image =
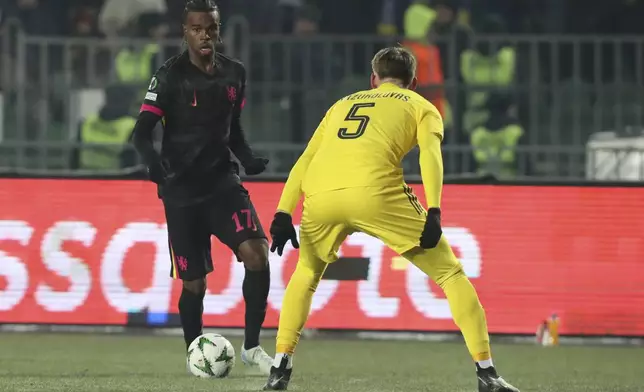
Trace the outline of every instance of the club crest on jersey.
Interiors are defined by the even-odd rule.
[[[186,271],[188,267],[188,261],[186,257],[182,256],[178,256],[177,259],[178,266],[181,271]]]
[[[227,87],[227,92],[228,98],[230,102],[235,102],[237,98],[237,91],[236,87],[230,86]]]

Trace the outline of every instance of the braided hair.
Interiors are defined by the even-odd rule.
[[[187,16],[189,12],[219,12],[219,9],[214,0],[187,0],[183,13],[182,22],[185,23]]]

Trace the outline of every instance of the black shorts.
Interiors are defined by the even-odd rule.
[[[185,206],[179,206],[169,205],[164,203],[167,225],[171,265],[170,277],[188,281],[200,279],[213,271],[213,263],[211,253],[211,235],[215,236],[224,244],[236,253],[240,244],[250,239],[258,239],[267,238],[249,196],[248,192],[241,184],[199,203]]]

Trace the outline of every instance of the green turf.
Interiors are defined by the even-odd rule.
[[[156,391],[186,392],[191,391],[245,391],[260,390],[265,378],[245,376],[239,360],[230,377],[224,380],[203,380],[186,374],[181,337],[151,337],[59,334],[0,334],[0,391],[84,391]],[[336,340],[304,340],[295,361],[295,371],[290,390],[305,391],[379,392],[384,391],[438,391],[445,392],[476,391],[473,368],[461,343],[395,342]],[[505,377],[524,391],[576,392],[580,391],[617,392],[644,391],[644,350],[640,348],[594,347],[570,347],[546,348],[524,345],[494,345],[496,365]],[[271,339],[266,341],[266,347],[273,348]],[[239,348],[239,340],[233,339],[234,346]]]

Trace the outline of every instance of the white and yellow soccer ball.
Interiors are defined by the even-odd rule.
[[[223,378],[229,375],[235,364],[235,351],[231,343],[224,337],[218,334],[212,333],[206,333],[196,338],[189,346],[187,360],[189,369],[192,374],[198,377],[207,378]]]

